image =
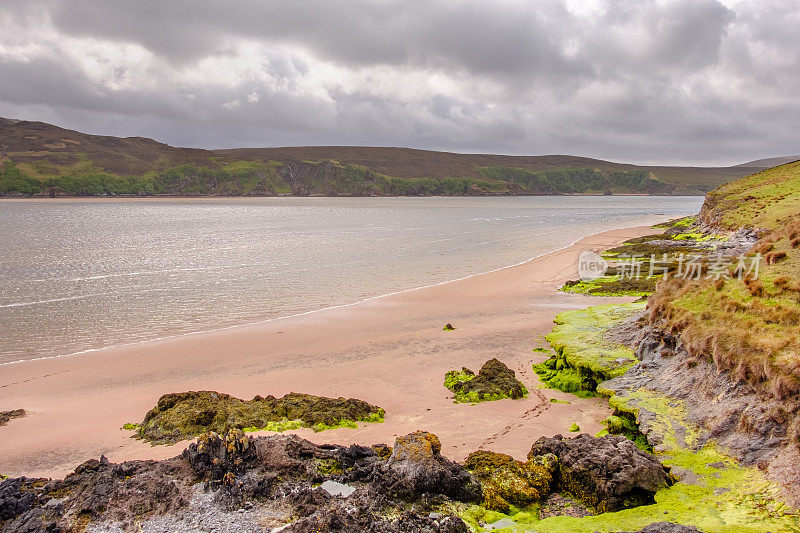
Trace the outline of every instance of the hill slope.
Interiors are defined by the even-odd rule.
[[[39,122],[0,119],[0,163],[4,163],[0,184],[0,195],[154,195],[476,195],[618,193],[658,194],[697,194],[760,169],[748,166],[709,168],[630,165],[568,155],[523,156],[448,153],[404,148],[344,147],[311,147],[209,150],[173,147],[148,138],[134,137],[125,138],[91,135]]]
[[[656,322],[665,321],[669,329],[677,333],[692,355],[713,360],[720,369],[731,371],[735,378],[767,390],[776,397],[800,399],[800,161],[763,171],[723,186],[709,193],[699,217],[704,226],[725,234],[736,230],[754,233],[761,237],[749,251],[750,258],[746,272],[732,271],[721,276],[693,280],[671,279],[660,284],[651,299],[651,316]],[[795,436],[800,438],[800,418],[798,418]]]

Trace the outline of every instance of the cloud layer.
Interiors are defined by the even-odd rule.
[[[212,147],[348,144],[521,154],[565,153],[644,163],[726,164],[762,157],[800,153],[797,125],[800,121],[800,52],[797,42],[800,7],[794,0],[735,1],[701,0],[494,1],[408,0],[285,1],[151,0],[4,0],[0,16],[0,116],[41,120],[93,133],[150,136],[174,145]]]

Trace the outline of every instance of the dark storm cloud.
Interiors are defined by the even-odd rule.
[[[800,152],[797,141],[800,52],[795,45],[800,8],[792,1],[749,2],[696,0],[490,2],[433,0],[257,1],[137,0],[4,0],[0,13],[0,115],[43,120],[93,132],[154,137],[172,144],[212,147],[317,144],[407,145],[422,148],[513,153],[568,153],[642,162],[732,163],[759,157]]]

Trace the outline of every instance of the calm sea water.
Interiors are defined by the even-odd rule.
[[[525,197],[517,198],[314,198],[0,202],[0,364],[65,354],[287,316],[462,277],[510,265],[565,246],[583,236],[605,230],[695,213],[703,202],[701,197]]]

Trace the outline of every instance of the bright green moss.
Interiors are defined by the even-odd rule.
[[[475,375],[473,372],[463,367],[461,371],[453,370],[446,373],[445,378],[444,386],[448,389],[453,390],[456,384],[466,382],[474,379]]]
[[[343,472],[342,465],[338,460],[331,458],[318,458],[314,460],[317,471],[320,475],[327,477],[340,474]]]
[[[302,420],[288,420],[284,419],[279,421],[270,421],[263,427],[247,427],[243,428],[243,432],[269,431],[276,432],[282,432],[290,430],[295,430],[304,427]]]
[[[636,413],[643,408],[657,414],[652,430],[662,438],[662,444],[655,453],[662,462],[673,469],[673,473],[681,473],[684,480],[655,494],[655,504],[582,518],[575,518],[562,516],[538,520],[529,514],[518,517],[514,514],[486,513],[471,509],[460,515],[478,531],[484,531],[479,522],[492,523],[504,518],[514,520],[514,525],[497,531],[515,532],[532,531],[543,533],[636,531],[651,523],[665,521],[694,526],[705,532],[735,533],[742,532],[748,533],[800,531],[800,515],[779,500],[779,489],[756,468],[743,467],[726,455],[713,444],[708,444],[697,450],[692,449],[698,443],[699,431],[688,422],[686,406],[681,402],[645,389],[630,392],[623,396],[614,396],[612,392],[600,390],[610,396],[611,405],[630,413]]]
[[[654,225],[653,228],[659,228],[663,229],[678,228],[688,227],[696,224],[697,220],[697,216],[682,217],[684,218],[675,219],[662,223]]]
[[[591,307],[586,309],[565,312],[557,315],[553,332],[546,337],[556,353],[553,357],[532,367],[545,386],[584,397],[592,395],[600,382],[621,375],[637,361],[632,351],[627,347],[607,341],[604,336],[609,329],[627,319],[635,312],[644,309],[645,303],[636,302],[627,304],[615,304]]]
[[[139,426],[139,424],[135,423],[125,423],[122,428],[123,429],[129,431],[138,430]]]
[[[645,269],[644,276],[640,277],[623,278],[619,275],[614,275],[604,276],[594,280],[584,281],[573,281],[565,283],[559,290],[570,293],[577,293],[588,294],[594,296],[634,296],[638,297],[647,296],[653,292],[657,278],[647,278],[647,272]]]
[[[580,430],[580,428],[578,424],[576,423],[572,423],[569,429],[570,432],[579,432]]]

